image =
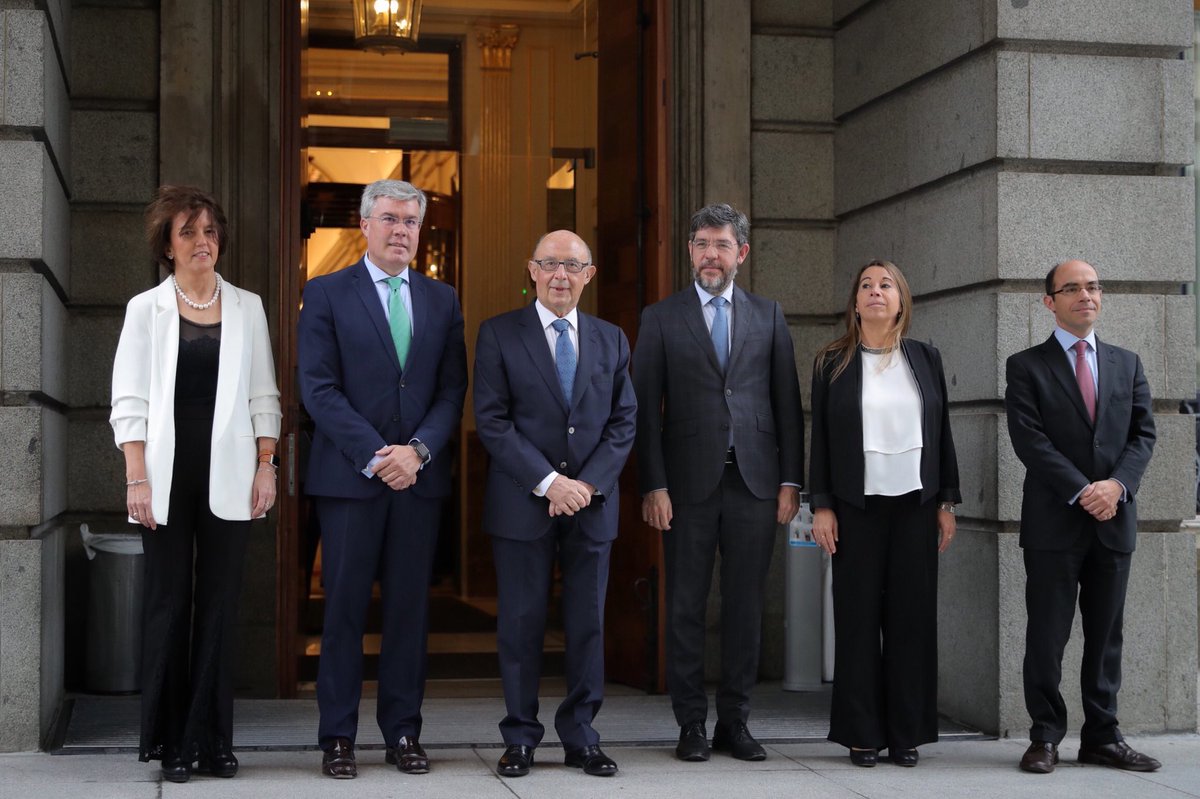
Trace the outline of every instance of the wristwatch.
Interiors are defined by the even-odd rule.
[[[422,443],[419,439],[413,438],[408,443],[416,452],[422,460],[422,469],[431,461],[431,453],[427,446]]]
[[[956,507],[954,503],[950,502],[941,502],[937,505],[939,510],[951,513],[952,515],[956,513]]]
[[[264,453],[259,453],[258,460],[258,464],[267,463],[278,469],[280,465],[280,460],[276,453]]]

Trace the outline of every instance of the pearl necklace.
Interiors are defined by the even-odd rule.
[[[173,273],[171,279],[177,294],[182,301],[188,306],[196,310],[206,310],[213,306],[219,298],[222,286],[222,280],[219,274],[215,274],[216,280],[214,292],[210,300],[206,303],[198,303],[189,298],[179,285]]]

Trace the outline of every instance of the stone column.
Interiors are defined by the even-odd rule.
[[[0,457],[0,751],[36,750],[63,697],[63,551],[65,538],[68,384],[62,358],[70,282],[68,194],[71,180],[72,146],[64,64],[71,61],[65,49],[70,18],[69,3],[54,2],[23,8],[0,7],[0,63],[4,64],[4,87],[0,94],[0,259]]]
[[[1192,43],[1191,6],[1176,2],[1142,3],[1135,15],[1125,5],[1066,0],[1052,4],[989,0],[835,0],[836,209],[840,223],[833,285],[843,287],[866,258],[887,257],[903,267],[916,297],[913,336],[939,346],[945,362],[964,497],[957,541],[940,562],[940,709],[951,717],[1000,735],[1028,735],[1021,683],[1025,620],[1024,571],[1017,541],[1023,468],[1011,449],[1004,416],[1005,359],[1049,336],[1054,320],[1041,304],[1041,281],[1053,263],[1076,256],[1096,264],[1107,289],[1099,336],[1141,354],[1154,397],[1159,439],[1139,495],[1140,524],[1126,611],[1121,720],[1125,732],[1196,729],[1197,642],[1195,536],[1180,532],[1180,520],[1193,516],[1193,420],[1177,413],[1178,402],[1195,394],[1194,297],[1180,296],[1179,286],[1194,279],[1194,189],[1179,169],[1192,160],[1192,76],[1178,54]],[[1075,730],[1082,719],[1077,676],[1082,637],[1077,624],[1064,663],[1063,690]]]

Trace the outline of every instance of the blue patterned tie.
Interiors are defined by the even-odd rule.
[[[384,279],[389,287],[389,327],[396,348],[401,370],[405,367],[411,343],[412,333],[408,312],[402,300],[401,287],[406,281],[402,278],[397,276]]]
[[[729,332],[725,306],[727,302],[725,298],[719,296],[709,300],[715,311],[711,331],[711,336],[718,362],[723,372],[726,368],[729,350]]]
[[[575,350],[567,333],[570,326],[568,321],[564,319],[557,319],[551,324],[558,334],[555,350],[556,370],[568,407],[572,401],[573,386],[576,370],[577,359]]]

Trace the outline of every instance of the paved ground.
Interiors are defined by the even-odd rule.
[[[1020,773],[1016,765],[1027,743],[1019,740],[962,740],[922,747],[919,767],[905,770],[883,761],[873,770],[853,767],[842,748],[828,743],[771,745],[767,761],[748,765],[717,754],[709,763],[687,764],[675,760],[669,747],[605,747],[622,769],[614,778],[593,778],[561,765],[561,749],[545,745],[530,776],[514,780],[500,779],[492,770],[501,749],[431,749],[432,774],[409,777],[384,764],[381,750],[361,752],[359,779],[337,782],[318,775],[318,752],[253,751],[240,753],[242,772],[232,780],[197,777],[182,786],[161,781],[156,764],[142,764],[131,754],[48,755],[44,753],[0,755],[0,799],[171,799],[175,797],[240,797],[268,799],[421,797],[431,799],[560,799],[575,797],[765,799],[916,797],[920,799],[987,797],[1007,799],[1065,797],[1089,799],[1180,799],[1200,796],[1200,735],[1170,735],[1133,738],[1130,743],[1163,761],[1165,767],[1155,774],[1135,774],[1075,763],[1077,740],[1068,739],[1063,745],[1063,764],[1050,776]]]

